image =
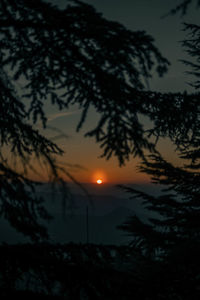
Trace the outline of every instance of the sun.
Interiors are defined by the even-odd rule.
[[[98,179],[97,178],[96,183],[100,185],[101,184],[103,183],[102,179]]]
[[[107,177],[104,171],[100,169],[96,169],[92,175],[91,178],[92,183],[99,185],[99,186],[103,184],[107,183]]]

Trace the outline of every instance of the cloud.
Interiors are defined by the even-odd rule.
[[[62,117],[69,116],[76,114],[80,113],[79,112],[77,109],[76,111],[68,112],[63,112],[57,113],[50,115],[49,116],[47,119],[48,123],[49,122],[55,121],[54,120]]]
[[[73,115],[75,115],[79,113],[81,111],[77,110],[76,111],[60,112],[48,115],[47,118],[47,122],[46,127],[49,129],[57,130],[56,127],[53,127],[49,125],[48,124],[55,120],[59,118],[66,117]],[[35,125],[33,124],[36,128],[40,129],[44,129],[43,126],[43,124],[41,120],[39,120]]]
[[[65,166],[70,170],[74,172],[82,170],[84,171],[88,171],[88,167],[87,169],[85,166],[78,164],[65,162],[63,161],[59,161],[59,162],[61,166]]]

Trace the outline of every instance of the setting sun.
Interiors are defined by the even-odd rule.
[[[98,179],[96,182],[98,183],[96,184],[100,184],[99,185],[103,183],[102,179]]]
[[[100,169],[96,169],[92,175],[91,177],[91,181],[95,184],[101,185],[107,183],[107,177],[104,170]]]

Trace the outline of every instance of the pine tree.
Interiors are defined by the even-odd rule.
[[[193,68],[193,71],[189,71],[188,73],[195,76],[196,80],[191,85],[196,88],[197,92],[196,96],[191,97],[190,103],[184,107],[184,111],[188,111],[189,118],[185,120],[186,127],[182,128],[183,135],[178,133],[174,141],[177,146],[177,152],[179,157],[183,162],[183,166],[175,166],[171,163],[167,162],[159,153],[151,155],[144,160],[140,166],[140,171],[150,175],[153,183],[163,186],[162,195],[156,197],[141,191],[128,187],[120,186],[131,194],[131,198],[135,201],[139,199],[143,199],[143,204],[149,212],[149,221],[146,223],[136,216],[131,217],[126,221],[119,228],[128,233],[132,238],[132,247],[137,250],[152,263],[152,268],[154,260],[159,262],[161,267],[159,273],[152,277],[156,281],[160,280],[167,289],[163,289],[163,297],[168,288],[175,297],[180,297],[172,299],[199,299],[200,295],[200,275],[199,271],[200,263],[199,255],[200,247],[200,141],[200,131],[199,114],[200,112],[198,104],[194,113],[197,117],[194,122],[194,128],[192,121],[193,112],[190,105],[198,99],[199,95],[199,64],[200,54],[199,50],[200,44],[200,27],[193,24],[185,24],[185,29],[190,33],[190,39],[183,41],[183,46],[187,47],[187,51],[192,57],[194,61],[182,61],[187,65]],[[162,268],[166,269],[164,276]],[[170,297],[169,291],[167,296]]]
[[[36,230],[38,220],[42,217],[48,218],[40,199],[33,193],[34,184],[28,176],[30,170],[35,170],[30,161],[34,158],[47,168],[51,181],[57,181],[63,184],[63,174],[73,179],[69,172],[57,163],[56,158],[64,152],[57,145],[40,134],[34,126],[39,120],[46,127],[47,118],[43,104],[49,101],[60,109],[66,109],[75,104],[79,106],[82,111],[82,116],[76,130],[80,130],[86,118],[89,108],[93,107],[100,116],[99,123],[85,136],[93,137],[103,150],[101,155],[108,159],[114,154],[118,159],[121,166],[130,158],[137,156],[144,158],[146,150],[156,154],[156,140],[163,136],[169,137],[178,146],[190,136],[191,126],[193,131],[198,127],[199,94],[175,93],[160,93],[147,90],[147,82],[154,70],[161,76],[168,70],[169,62],[162,55],[155,45],[153,38],[143,31],[130,31],[117,22],[108,21],[91,6],[80,1],[73,1],[64,10],[40,0],[32,1],[17,0],[19,1],[1,0],[0,5],[0,60],[1,64],[0,75],[1,96],[0,123],[0,142],[1,146],[0,165],[0,186],[1,214],[20,230],[27,227],[22,224],[25,214],[32,215],[34,226],[25,233],[30,235],[32,229]],[[140,118],[141,114],[152,120],[152,129],[146,131]],[[20,164],[21,172],[11,165],[8,151],[14,156]],[[29,200],[20,203],[21,198],[25,199],[27,194]],[[16,211],[20,212],[21,217],[19,219]],[[32,191],[27,191],[28,185]],[[37,230],[42,230],[40,225]]]
[[[196,94],[178,93],[159,93],[146,90],[145,85],[155,66],[159,75],[163,75],[169,64],[155,46],[152,38],[144,32],[139,31],[133,32],[114,22],[107,21],[90,6],[76,0],[63,11],[41,0],[23,1],[1,0],[0,5],[0,88],[0,213],[15,227],[36,241],[47,236],[45,228],[38,222],[38,218],[50,219],[41,201],[34,192],[34,182],[28,178],[28,172],[32,167],[30,159],[34,156],[48,166],[52,180],[62,182],[61,171],[70,176],[68,172],[58,166],[54,156],[63,154],[61,149],[33,128],[40,118],[46,127],[46,115],[42,104],[49,99],[61,109],[66,109],[72,104],[78,104],[82,110],[82,117],[76,129],[81,129],[87,115],[88,108],[92,105],[100,115],[100,122],[87,136],[94,136],[103,149],[103,155],[108,159],[113,155],[117,156],[121,165],[132,156],[139,156],[143,158],[142,171],[151,175],[154,182],[168,186],[166,193],[158,197],[149,196],[143,192],[124,187],[135,198],[142,197],[147,208],[159,214],[158,218],[152,217],[146,225],[136,215],[120,227],[133,236],[132,247],[141,254],[141,264],[131,272],[118,272],[116,278],[116,270],[103,268],[88,268],[88,264],[68,266],[63,258],[63,251],[53,252],[41,244],[42,254],[26,250],[24,256],[14,248],[14,257],[20,255],[22,263],[17,260],[10,261],[8,246],[2,247],[1,257],[5,279],[10,275],[7,291],[16,297],[16,288],[12,279],[19,280],[25,271],[42,283],[42,292],[22,291],[24,297],[54,297],[44,290],[44,286],[52,291],[52,282],[56,283],[60,282],[67,295],[67,287],[72,290],[72,297],[80,297],[79,289],[83,287],[90,299],[102,297],[113,299],[112,289],[116,288],[114,298],[118,297],[130,299],[199,299],[199,212],[199,110],[199,26],[186,24],[186,29],[191,31],[194,38],[184,42],[190,54],[197,59],[197,63],[186,62],[195,69],[192,73],[198,78],[193,84],[197,90]],[[187,161],[187,167],[175,167],[163,159],[156,150],[156,143],[151,141],[152,136],[156,141],[161,137],[169,137],[176,146],[181,157]],[[19,172],[12,167],[5,154],[8,149],[20,159],[24,172]],[[141,114],[152,120],[152,128],[145,131],[139,118]],[[172,13],[180,11],[184,14],[192,0],[184,0]],[[148,159],[144,154],[144,149],[154,153]],[[1,295],[5,295],[5,286],[1,286]],[[23,87],[20,91],[17,85],[20,81]],[[35,260],[31,260],[27,254],[32,255]],[[125,295],[120,287],[127,289]],[[66,270],[69,274],[66,283]],[[108,289],[105,295],[105,283]],[[95,273],[99,270],[97,280]],[[74,281],[78,288],[74,289]]]
[[[40,120],[46,129],[47,118],[44,105],[48,101],[61,110],[67,109],[74,104],[78,105],[82,111],[82,115],[77,130],[81,128],[90,107],[93,106],[100,116],[100,120],[96,127],[86,134],[96,138],[103,150],[103,155],[108,159],[113,154],[117,156],[121,164],[133,154],[142,156],[145,149],[153,150],[153,145],[147,138],[137,116],[138,112],[143,106],[139,103],[140,93],[144,90],[145,82],[150,77],[154,66],[159,75],[163,75],[167,70],[169,63],[161,54],[154,44],[153,38],[142,31],[130,31],[120,24],[106,20],[91,6],[79,1],[73,1],[64,10],[40,0],[29,1],[21,0],[14,1],[2,0],[0,4],[0,138],[0,213],[14,226],[25,234],[37,239],[48,235],[39,222],[41,218],[49,218],[40,199],[34,193],[34,183],[29,176],[30,170],[34,170],[33,158],[48,170],[50,181],[64,183],[63,176],[73,178],[66,168],[58,164],[56,158],[64,152],[54,143],[41,134],[35,126]],[[14,157],[19,168],[12,165],[9,153]]]

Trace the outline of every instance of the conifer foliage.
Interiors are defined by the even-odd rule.
[[[41,121],[45,129],[47,118],[44,106],[48,102],[62,110],[74,104],[80,107],[82,114],[77,130],[81,128],[90,107],[93,106],[100,116],[99,124],[86,135],[95,137],[103,149],[103,155],[108,158],[114,153],[122,164],[131,154],[142,155],[144,148],[153,149],[153,145],[146,139],[142,126],[137,117],[139,105],[132,95],[133,90],[142,91],[154,67],[160,76],[166,72],[169,63],[161,54],[154,44],[153,38],[142,31],[130,31],[118,23],[109,21],[104,18],[91,6],[79,1],[73,1],[63,10],[42,0],[27,1],[23,0],[12,1],[8,0],[1,0],[0,5],[0,140],[0,214],[19,230],[28,235],[36,230],[43,238],[46,234],[38,223],[41,218],[49,218],[44,211],[41,201],[34,192],[34,184],[28,176],[30,170],[34,170],[33,159],[48,169],[51,181],[58,181],[62,183],[63,173],[71,177],[67,170],[58,166],[55,158],[64,153],[57,145],[43,136],[34,125]],[[33,221],[27,228],[26,213]],[[10,164],[14,155],[17,164]],[[27,188],[31,186],[31,193]]]
[[[129,158],[137,156],[143,160],[139,170],[150,175],[154,183],[163,185],[163,193],[156,197],[129,187],[121,186],[136,202],[140,197],[148,210],[154,213],[147,223],[135,216],[131,217],[119,227],[132,237],[131,248],[128,247],[128,267],[124,271],[121,256],[120,262],[109,257],[104,266],[96,263],[102,256],[95,246],[85,252],[80,250],[79,246],[70,245],[65,258],[63,249],[43,244],[37,249],[28,244],[28,259],[21,255],[23,249],[17,252],[15,248],[4,246],[0,248],[3,269],[0,274],[0,295],[4,296],[7,292],[14,295],[22,289],[23,296],[57,298],[70,297],[74,299],[81,299],[80,290],[89,299],[116,299],[120,294],[120,299],[200,299],[200,171],[200,71],[200,26],[193,24],[185,24],[185,30],[189,36],[182,44],[192,59],[183,61],[190,69],[188,73],[196,78],[190,83],[195,89],[195,93],[160,93],[147,90],[147,83],[154,70],[163,77],[170,64],[162,55],[155,45],[153,38],[143,31],[130,31],[119,23],[107,20],[91,6],[80,1],[73,1],[63,10],[43,0],[0,0],[0,7],[0,215],[8,220],[12,226],[35,241],[48,238],[48,234],[40,219],[50,220],[49,216],[43,205],[43,201],[35,192],[35,182],[29,178],[29,171],[34,170],[33,159],[47,167],[52,181],[63,183],[62,173],[72,178],[68,171],[58,165],[56,158],[63,153],[59,147],[40,133],[36,126],[40,120],[44,129],[48,123],[44,104],[48,102],[62,110],[76,104],[83,113],[76,130],[81,130],[89,109],[93,107],[99,115],[99,123],[85,135],[96,139],[103,151],[101,155],[108,159],[114,154],[122,166]],[[156,148],[157,141],[163,137],[168,137],[177,150],[177,154],[184,162],[182,166],[175,166],[164,159]],[[170,13],[186,14],[190,4],[195,2],[200,6],[200,1],[184,0]],[[42,284],[38,294],[20,286],[25,273],[28,286],[35,282]],[[140,115],[147,117],[151,122],[151,128],[145,130]],[[88,268],[88,253],[94,264]],[[60,294],[52,294],[53,283]],[[15,164],[11,163],[11,156],[16,157]],[[76,262],[70,260],[74,254]],[[104,247],[101,253],[107,253]]]
[[[122,224],[119,228],[129,234],[132,238],[132,247],[138,251],[151,262],[158,262],[161,268],[152,280],[159,281],[163,287],[162,294],[163,299],[198,299],[200,296],[200,274],[199,272],[200,264],[199,254],[200,248],[200,147],[199,138],[200,126],[199,122],[200,112],[197,105],[195,128],[190,118],[190,126],[187,122],[194,112],[190,105],[198,99],[199,95],[199,58],[200,60],[199,46],[200,26],[192,24],[184,24],[185,30],[188,34],[187,39],[182,42],[183,46],[191,57],[190,61],[184,60],[183,63],[190,67],[188,74],[193,75],[195,79],[191,83],[198,93],[190,95],[191,99],[190,104],[183,106],[183,113],[187,111],[189,118],[185,120],[185,127],[182,127],[183,136],[177,132],[176,142],[177,148],[177,154],[182,161],[182,165],[177,166],[165,160],[159,152],[149,156],[143,161],[139,167],[140,171],[150,175],[153,183],[163,187],[161,195],[157,197],[129,187],[120,186],[130,194],[130,198],[136,201],[142,199],[144,206],[149,212],[150,218],[145,222],[136,216],[131,217]],[[166,271],[163,275],[163,267]],[[156,289],[155,294],[159,293]],[[167,287],[167,293],[164,287]]]

